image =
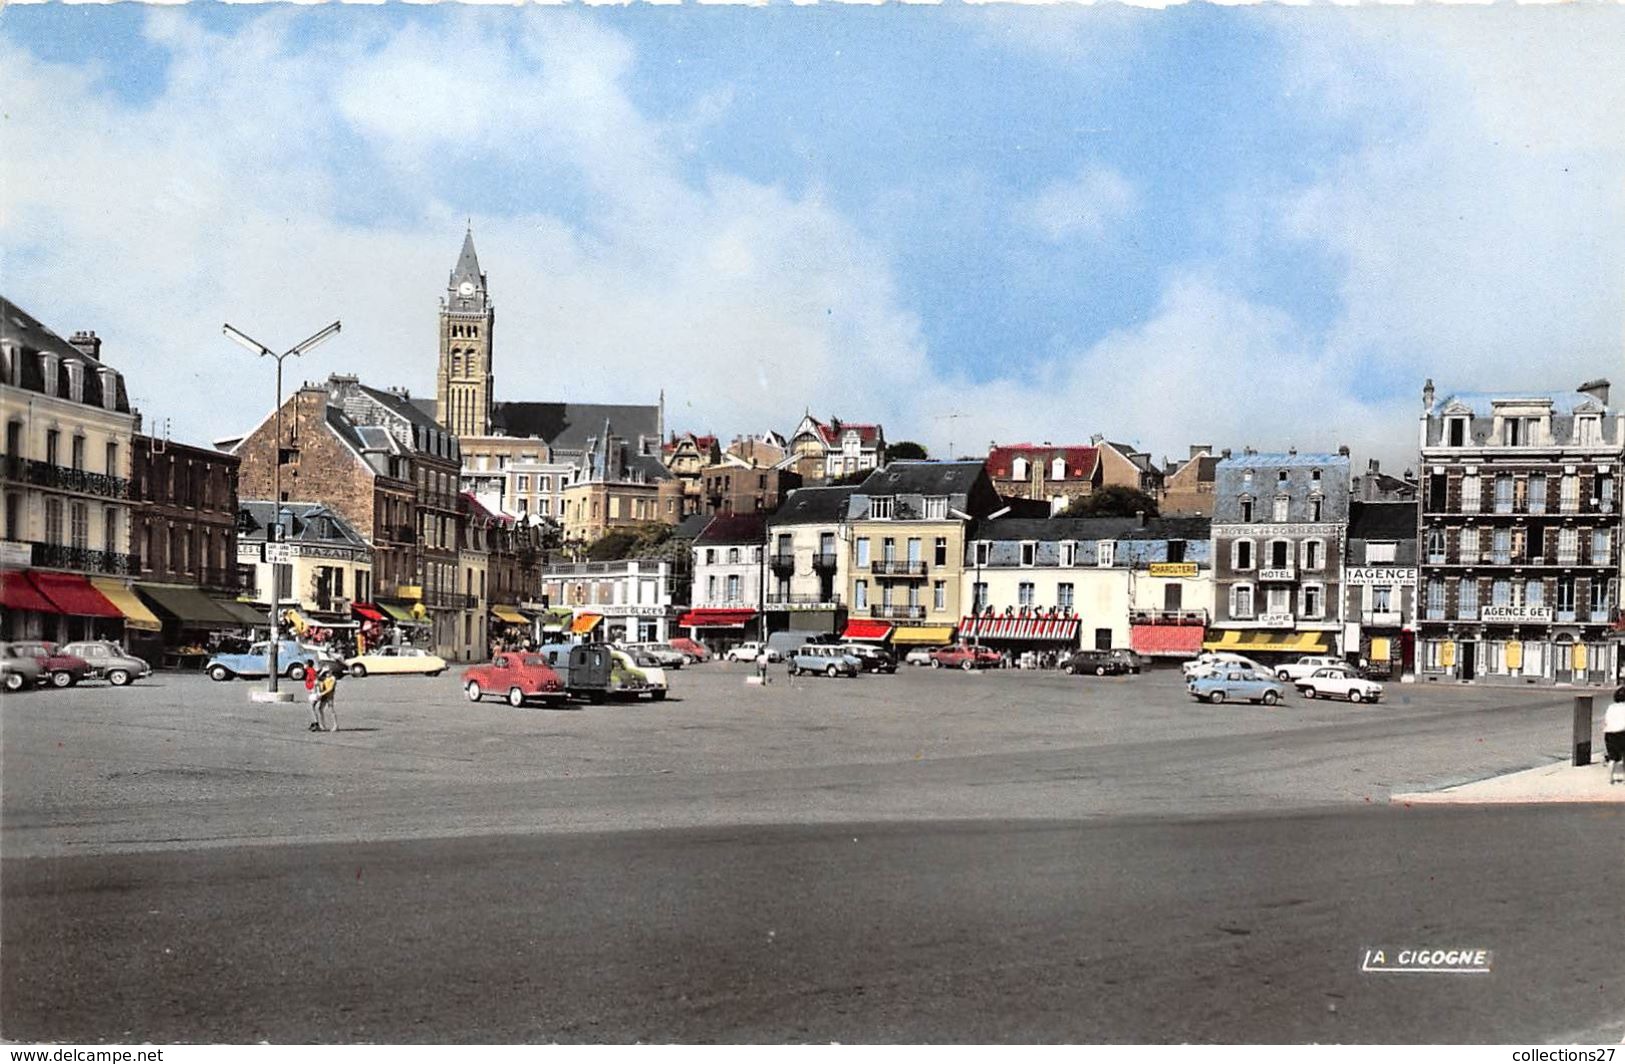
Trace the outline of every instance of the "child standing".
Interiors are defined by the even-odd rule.
[[[317,687],[317,671],[313,668],[306,668],[304,674],[304,683],[312,719],[308,729],[313,732],[321,731],[321,721],[319,709],[320,696]]]

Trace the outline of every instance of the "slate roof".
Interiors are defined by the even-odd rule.
[[[990,450],[986,462],[989,475],[994,478],[1007,479],[1011,478],[1012,460],[1018,456],[1024,457],[1030,462],[1044,462],[1046,469],[1056,456],[1065,456],[1067,481],[1089,479],[1094,473],[1099,461],[1098,449],[1088,445],[1036,445],[1028,443],[993,446]]]
[[[1107,445],[1113,448],[1143,472],[1155,473],[1159,472],[1151,461],[1149,454],[1140,452],[1139,448],[1129,444],[1113,441],[1106,441]]]
[[[715,515],[695,540],[696,543],[719,544],[757,544],[764,541],[767,515],[759,513],[720,513]]]
[[[967,493],[985,468],[982,461],[894,461],[870,474],[858,487],[858,493],[869,496],[906,495],[944,496]]]
[[[59,356],[63,367],[72,362],[86,367],[83,377],[83,405],[102,406],[102,384],[100,372],[106,364],[82,352],[26,311],[5,297],[0,296],[0,341],[14,351],[13,357],[21,359],[18,376],[22,387],[31,391],[44,391],[40,364],[28,353],[43,352]],[[122,373],[114,375],[117,392],[113,408],[127,414],[130,408]],[[57,394],[64,397],[68,395],[65,370]]]
[[[686,517],[677,525],[672,534],[673,539],[694,541],[705,528],[712,518],[711,514],[691,514]]]
[[[1394,502],[1365,502],[1357,500],[1350,503],[1348,538],[1366,540],[1415,539],[1418,534],[1420,501]]]
[[[479,286],[483,276],[475,250],[471,229],[465,233],[465,237],[458,260],[452,272],[449,287],[456,287],[462,280],[470,280]]]
[[[1549,391],[1458,393],[1446,397],[1436,405],[1432,413],[1441,415],[1450,404],[1460,404],[1469,408],[1475,417],[1491,416],[1493,403],[1501,402],[1551,401],[1553,413],[1569,415],[1585,404],[1606,409],[1606,405],[1599,402],[1595,396],[1575,391]]]
[[[448,431],[436,421],[433,415],[433,402],[430,401],[429,411],[425,411],[418,401],[393,392],[358,383],[357,386],[360,391],[403,417],[411,423],[423,428],[432,429],[444,433]]]
[[[1205,541],[1211,537],[1211,518],[1204,516],[1171,516],[1165,517],[1148,518],[1144,527],[1133,529],[1119,538],[1127,540],[1166,540]]]
[[[343,518],[324,504],[318,503],[289,501],[282,504],[282,511],[292,518],[288,541],[301,543],[335,545],[366,550],[370,545]],[[248,512],[250,525],[239,530],[241,538],[250,540],[263,539],[265,528],[274,520],[275,504],[270,500],[244,500],[239,503],[239,510]]]
[[[660,411],[657,405],[604,404],[520,401],[494,403],[492,425],[494,433],[510,437],[540,439],[554,448],[564,450],[585,450],[590,437],[598,435],[607,419],[615,428],[616,434],[635,444],[640,437],[660,438]]]
[[[1139,520],[1132,517],[1045,518],[1003,517],[977,522],[968,534],[968,538],[982,540],[1020,541],[1025,540],[1041,541],[1118,539],[1133,531],[1140,531]]]
[[[768,519],[768,526],[800,524],[835,524],[845,519],[850,498],[858,490],[852,486],[805,487],[792,490]]]
[[[1227,459],[1221,458],[1218,464],[1231,468],[1270,467],[1324,467],[1338,465],[1348,466],[1350,462],[1349,456],[1336,453],[1309,452],[1305,453],[1260,452],[1251,454],[1237,454]]]

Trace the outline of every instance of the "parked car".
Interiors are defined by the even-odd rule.
[[[1380,683],[1361,678],[1348,668],[1341,666],[1318,669],[1309,675],[1295,680],[1296,688],[1307,698],[1325,697],[1329,698],[1342,697],[1351,702],[1379,701],[1384,690]]]
[[[754,663],[759,655],[762,647],[760,642],[746,642],[729,649],[724,656],[725,661],[750,663]],[[770,662],[779,662],[784,660],[784,655],[777,649],[770,646],[768,652]]]
[[[897,669],[897,659],[888,649],[871,644],[855,643],[834,644],[845,652],[859,659],[865,671],[874,672],[895,673]]]
[[[40,684],[44,681],[45,673],[44,667],[36,657],[16,651],[10,644],[0,644],[0,682],[6,692],[17,692]]]
[[[1062,665],[1063,670],[1071,675],[1092,674],[1098,676],[1127,674],[1130,670],[1128,665],[1115,651],[1099,649],[1082,649],[1071,654]]]
[[[997,667],[1001,662],[1001,656],[998,652],[985,647],[965,645],[961,644],[932,650],[930,654],[931,667],[936,668],[959,668],[966,671],[980,668]]]
[[[445,660],[420,648],[408,647],[385,646],[375,650],[346,660],[344,664],[351,676],[359,678],[373,673],[384,674],[421,674],[433,677],[441,674],[449,666]]]
[[[691,663],[703,663],[711,660],[713,656],[712,651],[702,643],[683,637],[678,637],[670,640],[670,645],[685,655]]]
[[[124,686],[151,675],[152,669],[147,661],[129,653],[117,643],[99,640],[71,642],[60,647],[58,653],[81,658],[90,666],[90,676],[106,680],[114,686]]]
[[[1228,701],[1246,700],[1274,706],[1286,693],[1288,688],[1266,671],[1236,667],[1226,667],[1211,675],[1191,678],[1187,685],[1188,692],[1194,698],[1216,704]]]
[[[1221,670],[1233,670],[1238,668],[1258,672],[1266,676],[1273,675],[1272,670],[1247,657],[1231,652],[1216,652],[1200,654],[1195,660],[1183,664],[1182,669],[1187,680],[1197,677],[1210,676]]]
[[[600,643],[555,643],[539,646],[536,652],[560,677],[569,696],[597,703],[606,701],[612,689],[612,672],[614,665],[611,646]]]
[[[1300,680],[1321,669],[1328,668],[1340,669],[1352,675],[1356,670],[1341,658],[1330,656],[1304,656],[1294,662],[1277,666],[1274,671],[1278,679],[1289,682]]]
[[[11,644],[12,650],[16,653],[32,656],[40,663],[45,675],[44,681],[55,687],[62,688],[72,686],[90,675],[90,666],[83,658],[60,653],[54,643],[39,641],[19,641]]]
[[[931,666],[931,648],[918,647],[907,652],[903,660],[905,664],[912,666]]]
[[[787,660],[789,673],[795,675],[806,673],[822,673],[831,677],[841,676],[856,677],[862,670],[862,661],[838,646],[830,645],[808,644],[793,652]]]
[[[533,698],[558,703],[566,701],[568,697],[564,682],[540,654],[512,652],[498,654],[489,663],[474,665],[463,671],[462,679],[465,696],[472,702],[478,702],[489,694],[502,695],[511,706],[520,707]]]
[[[205,662],[204,670],[211,679],[222,682],[236,678],[257,679],[269,676],[269,642],[263,641],[252,644],[246,653],[216,653]],[[307,670],[316,668],[319,662],[315,652],[292,640],[279,641],[277,666],[279,674],[297,682],[303,679]]]
[[[1137,675],[1141,672],[1145,664],[1145,659],[1134,650],[1126,648],[1113,648],[1109,652],[1113,659],[1121,663],[1124,667],[1126,672]]]
[[[653,702],[666,699],[669,687],[665,672],[655,657],[636,651],[613,650],[611,654],[612,662],[610,684],[610,694],[622,698],[636,698],[646,694]]]
[[[636,651],[654,659],[662,668],[681,669],[689,660],[686,654],[668,643],[651,642],[621,644],[618,648],[624,651]]]

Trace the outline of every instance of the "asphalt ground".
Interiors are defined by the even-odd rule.
[[[1567,755],[1571,692],[1391,685],[1386,703],[1353,706],[1292,698],[1278,707],[1202,706],[1185,697],[1176,672],[1121,678],[928,671],[747,686],[748,667],[711,664],[675,673],[671,700],[553,710],[465,702],[455,678],[365,678],[340,685],[340,733],[310,734],[304,706],[250,704],[247,685],[165,674],[131,688],[37,692],[0,702],[0,1035],[23,1040],[284,1041],[1592,1041],[1625,1037],[1625,985],[1617,959],[1618,883],[1625,868],[1625,805],[1493,809],[1408,807],[1388,797],[1547,763]],[[1374,976],[1357,971],[1363,947],[1394,944],[1495,949],[1490,976]]]

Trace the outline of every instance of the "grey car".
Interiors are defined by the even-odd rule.
[[[20,653],[9,644],[0,644],[0,681],[7,692],[15,692],[40,684],[44,675],[43,664],[33,656]]]
[[[152,667],[144,660],[130,654],[119,645],[109,641],[82,641],[67,644],[59,648],[59,653],[82,658],[90,665],[90,676],[105,679],[114,686],[124,686],[151,675]]]

